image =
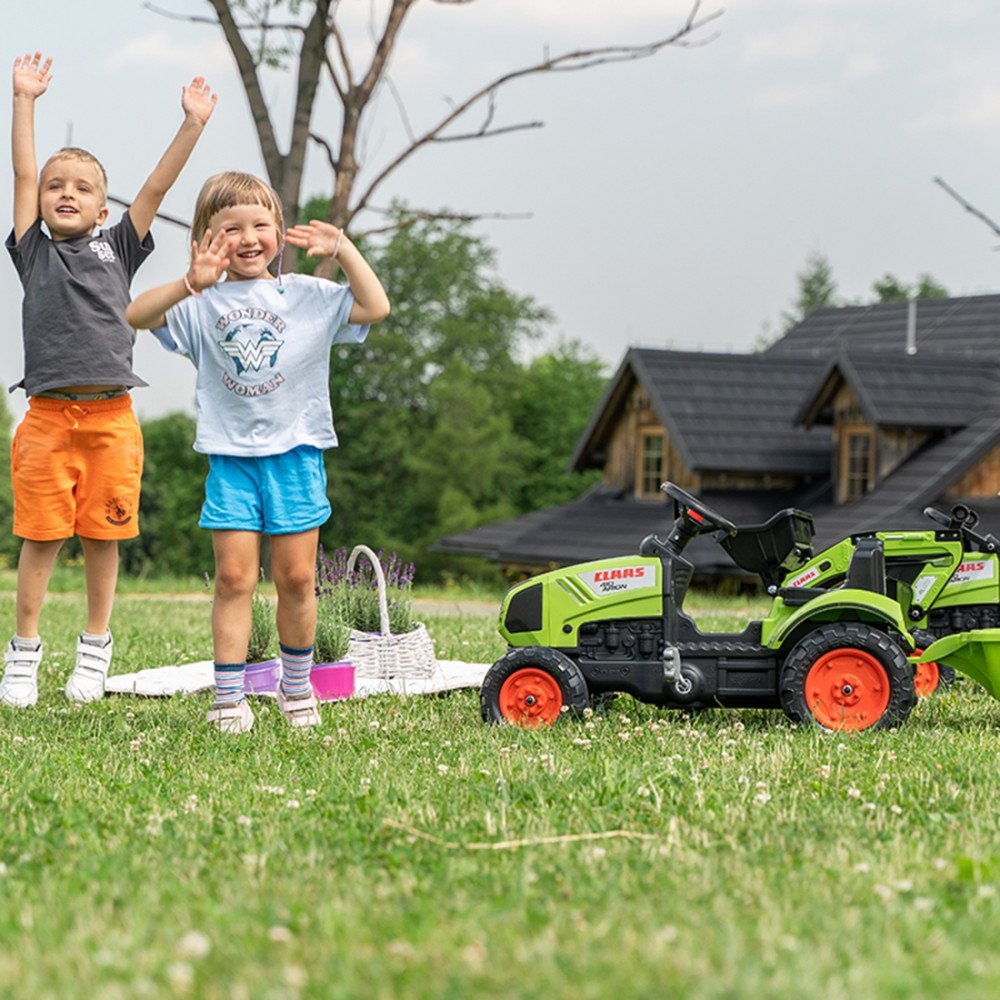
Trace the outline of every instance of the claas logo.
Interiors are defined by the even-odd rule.
[[[594,581],[597,583],[616,580],[642,578],[645,574],[645,566],[639,566],[637,567],[616,568],[612,569],[596,571],[594,575]]]
[[[959,573],[976,572],[985,569],[985,561],[974,561],[960,564],[956,571]]]

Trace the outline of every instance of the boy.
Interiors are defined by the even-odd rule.
[[[58,551],[67,538],[79,534],[84,554],[88,607],[86,626],[78,641],[75,667],[64,690],[71,701],[86,702],[102,697],[113,650],[109,626],[118,570],[118,539],[138,535],[137,513],[142,462],[141,432],[131,407],[130,388],[146,385],[132,370],[133,332],[123,320],[132,276],[154,247],[149,229],[162,200],[184,166],[213,110],[217,98],[200,76],[182,91],[183,124],[119,223],[97,232],[108,216],[106,173],[97,159],[83,149],[57,150],[38,174],[34,138],[34,101],[48,90],[52,60],[36,52],[14,60],[12,148],[14,172],[14,227],[6,243],[25,290],[22,319],[26,375],[18,384],[29,395],[29,409],[15,434],[12,451],[14,534],[23,539],[18,566],[15,634],[5,654],[0,704],[27,708],[38,701],[37,674],[42,655],[39,627],[41,608]]]

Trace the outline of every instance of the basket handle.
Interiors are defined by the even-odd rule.
[[[374,569],[378,587],[378,596],[380,627],[381,635],[390,635],[390,627],[387,603],[386,586],[383,568],[376,554],[368,547],[364,545],[356,545],[352,551],[347,562],[346,571],[348,579],[354,571],[358,555],[364,554]]]

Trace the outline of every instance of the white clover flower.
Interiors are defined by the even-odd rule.
[[[439,775],[444,775],[448,774],[450,769],[448,764],[440,763],[437,766],[437,771]]]
[[[299,800],[295,799],[289,799],[286,803],[287,808],[292,809],[300,809],[300,804]]]
[[[849,798],[857,799],[861,797],[861,790],[855,787],[848,788],[847,794]]]
[[[280,925],[276,925],[269,928],[267,933],[268,939],[273,942],[282,943],[289,942],[294,938],[289,928]]]
[[[902,815],[903,809],[899,805],[894,803],[890,807],[890,811],[895,815]]]
[[[236,821],[237,825],[245,827],[250,827],[252,824],[252,818],[242,814],[237,817]]]
[[[207,935],[197,930],[191,930],[182,936],[176,947],[176,952],[179,957],[190,959],[204,959],[213,951],[211,941]]]

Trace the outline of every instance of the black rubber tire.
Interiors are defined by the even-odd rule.
[[[808,705],[805,690],[807,676],[817,660],[825,654],[839,648],[855,648],[876,659],[885,671],[889,682],[888,704],[879,718],[865,729],[885,729],[900,725],[909,715],[917,701],[914,685],[914,671],[901,647],[883,632],[862,623],[848,622],[822,626],[805,636],[789,653],[782,666],[779,684],[779,693],[782,709],[792,722],[831,730],[818,720]]]
[[[589,694],[583,674],[577,664],[566,655],[547,647],[530,646],[510,650],[491,666],[485,677],[480,690],[481,715],[484,721],[495,724],[531,725],[524,721],[503,715],[500,702],[501,689],[506,682],[520,670],[534,669],[549,675],[558,686],[561,696],[561,708],[555,722],[569,715],[580,717],[589,704]]]
[[[954,683],[956,678],[956,671],[945,663],[938,661],[939,680],[937,688],[933,691],[934,695],[940,694],[951,687]],[[927,647],[938,638],[931,632],[924,630],[916,630],[912,634],[917,647],[923,649]]]

